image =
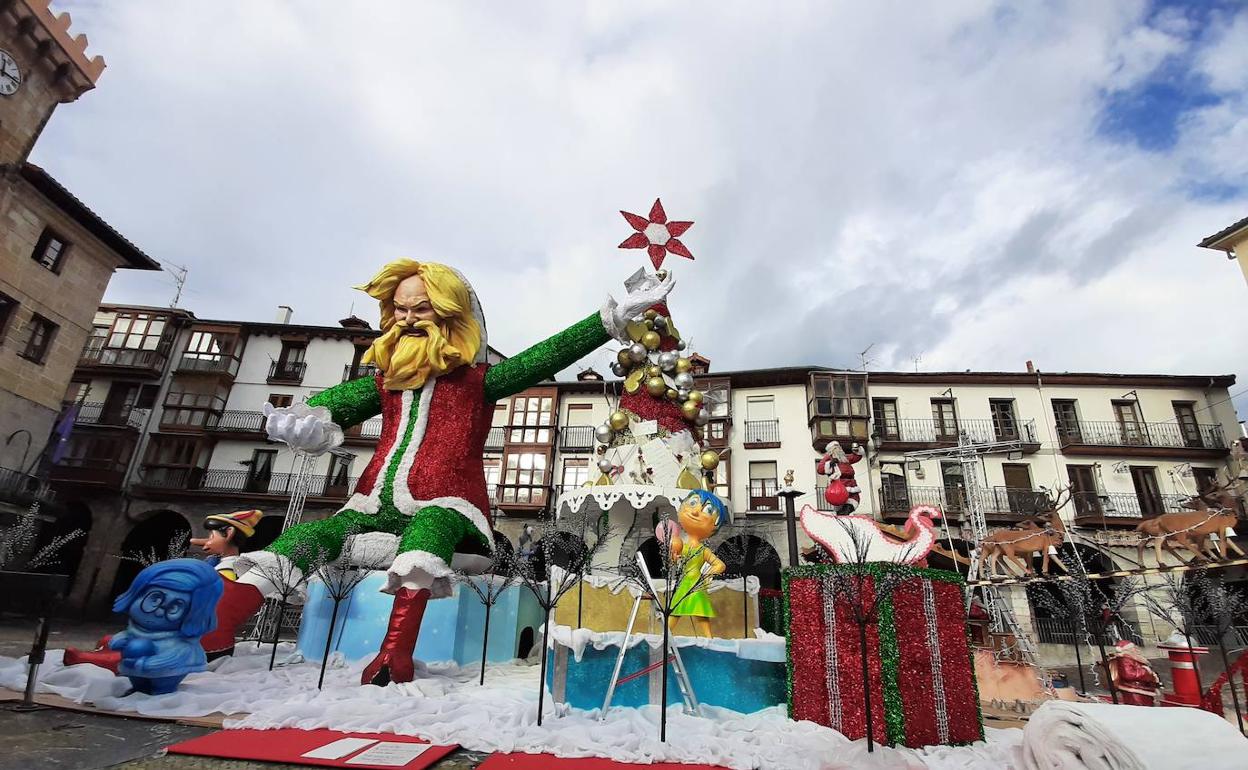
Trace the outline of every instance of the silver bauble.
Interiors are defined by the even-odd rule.
[[[675,368],[676,363],[678,356],[675,351],[666,351],[659,354],[658,359],[658,366],[664,371],[669,371]]]
[[[683,339],[676,342],[676,349],[683,352],[687,347],[687,343]]]
[[[601,424],[595,428],[594,435],[599,443],[608,444],[614,437],[614,431],[608,424]]]
[[[686,388],[678,388],[678,396],[679,400],[683,402],[688,399],[690,393],[690,389]]]
[[[618,377],[622,377],[626,376],[628,372],[628,368],[618,362],[613,362],[611,365],[611,370],[614,375]]]
[[[646,360],[648,351],[645,346],[640,343],[633,343],[629,349],[629,357],[635,362],[641,362]]]
[[[692,389],[695,383],[693,375],[689,372],[678,373],[673,379],[675,384],[678,389]]]
[[[700,427],[705,425],[709,422],[710,418],[709,412],[702,408],[698,413],[694,421],[696,425]]]
[[[667,329],[667,318],[663,316],[656,316],[653,320],[653,325],[655,329],[661,331]]]
[[[598,459],[597,466],[600,471],[605,474],[610,472],[614,466],[611,460],[604,458]]]

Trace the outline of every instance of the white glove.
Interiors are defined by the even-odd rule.
[[[610,295],[600,313],[604,328],[612,338],[621,341],[629,341],[625,328],[628,322],[638,317],[653,305],[664,301],[674,286],[674,278],[669,271],[662,280],[653,275],[635,275],[625,284],[629,292],[621,304]]]
[[[266,432],[270,439],[286,443],[292,449],[316,456],[342,444],[344,437],[342,429],[332,422],[330,411],[324,407],[311,408],[304,402],[287,407],[275,407],[267,402],[262,409],[266,417]]]

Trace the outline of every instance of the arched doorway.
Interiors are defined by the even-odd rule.
[[[670,558],[666,557],[657,538],[652,536],[642,542],[638,549],[652,578],[657,579],[666,579],[667,573],[667,568]]]
[[[111,595],[115,597],[126,590],[140,571],[149,564],[171,558],[176,558],[185,554],[187,543],[192,530],[186,519],[175,511],[161,510],[154,513],[133,527],[124,540],[118,556],[121,560],[113,583]]]
[[[1029,583],[1025,589],[1039,642],[1073,644],[1082,632],[1078,619],[1070,614],[1083,604],[1088,617],[1099,616],[1101,608],[1115,603],[1117,581],[1113,576],[1091,578],[1085,581],[1077,577],[1070,581],[1049,581]],[[1065,575],[1106,575],[1118,569],[1109,554],[1087,545],[1067,541],[1058,546],[1056,555],[1066,567]],[[1138,644],[1144,643],[1131,617],[1113,617],[1107,628],[1105,643],[1111,644],[1118,639],[1129,639]],[[1042,557],[1036,556],[1032,567],[1038,575],[1042,562]],[[1062,575],[1062,569],[1051,563],[1050,575]]]
[[[714,549],[716,556],[725,563],[726,571],[718,578],[723,579],[740,578],[744,576],[753,576],[759,579],[760,588],[767,590],[779,590],[781,586],[780,573],[781,564],[779,554],[769,542],[753,534],[738,534],[724,540]]]
[[[550,563],[567,571],[575,572],[582,569],[588,554],[588,549],[582,539],[573,533],[562,531],[549,532],[536,543],[533,553],[524,567],[530,574],[542,579],[548,575]]]

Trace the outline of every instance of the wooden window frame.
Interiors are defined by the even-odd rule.
[[[898,406],[898,399],[894,397],[881,397],[877,398],[871,398],[872,420],[875,424],[875,432],[880,440],[886,440],[899,441],[901,436],[900,427],[900,412]],[[883,411],[886,406],[892,406],[892,431],[888,429],[888,417]]]
[[[22,348],[18,353],[20,357],[39,365],[44,365],[48,352],[59,329],[59,325],[37,313],[33,313],[25,326],[30,331]],[[36,331],[33,326],[38,326],[42,328],[42,337],[35,347]]]
[[[32,261],[57,275],[61,274],[66,257],[73,244],[52,227],[45,226],[31,255]],[[59,243],[61,247],[51,265],[45,264],[44,257],[50,244],[54,240]]]
[[[7,333],[9,324],[16,315],[20,307],[20,303],[12,297],[0,291],[0,345],[2,345]]]
[[[510,397],[508,405],[509,414],[507,430],[504,437],[506,444],[546,447],[552,446],[555,442],[558,431],[558,391],[554,388],[532,388]],[[538,408],[534,410],[527,408],[530,399],[538,399]],[[541,408],[542,399],[549,399],[550,407],[547,411]],[[527,424],[527,416],[531,413],[536,415],[536,421],[531,424]],[[522,399],[524,403],[524,408],[517,408]],[[542,421],[542,414],[546,414],[546,421]],[[533,440],[529,440],[530,434]]]
[[[758,513],[779,513],[780,509],[778,500],[779,482],[778,474],[779,462],[772,460],[764,461],[750,461],[748,468],[747,492],[748,498],[748,511]],[[754,465],[773,465],[775,476],[755,478],[752,469]],[[770,487],[771,494],[767,494]]]

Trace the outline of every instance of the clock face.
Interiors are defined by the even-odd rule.
[[[10,96],[17,91],[21,83],[21,73],[14,58],[6,51],[0,49],[0,95]]]

